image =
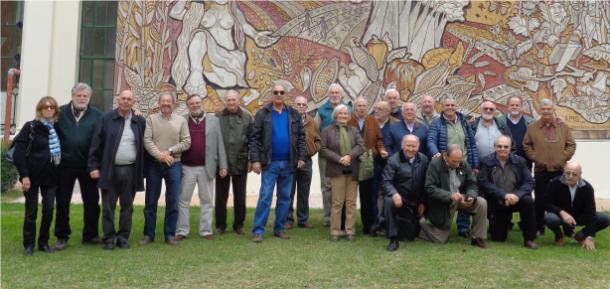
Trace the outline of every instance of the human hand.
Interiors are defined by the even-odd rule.
[[[226,169],[220,169],[219,174],[221,178],[225,178],[227,176],[228,170]]]
[[[271,32],[273,31],[261,31],[263,32],[259,32],[255,35],[254,39],[257,45],[264,48],[269,46],[278,41],[280,37],[275,37],[267,36],[273,33]]]
[[[461,193],[457,192],[456,192],[451,195],[450,199],[455,201],[459,201],[463,200],[463,197]]]
[[[252,163],[252,171],[256,173],[257,175],[261,173],[261,166],[260,162],[256,162]]]
[[[31,187],[31,183],[29,177],[25,177],[23,178],[22,179],[22,190],[25,192],[29,191],[30,187]]]
[[[383,150],[379,152],[381,153],[380,154],[383,159],[387,159],[389,157],[389,153],[387,151]]]
[[[583,247],[590,251],[596,251],[595,244],[594,246],[594,241],[590,239],[586,238],[585,239],[582,245],[582,247]]]
[[[253,163],[249,162],[247,164],[247,171],[249,174],[252,170],[252,164]]]
[[[166,163],[169,167],[170,166],[174,164],[174,158],[171,156],[166,156],[162,161]]]
[[[472,170],[476,178],[477,176],[478,178],[479,169],[474,169]]]
[[[519,201],[519,197],[517,195],[510,193],[508,194],[506,194],[505,199],[508,203],[510,205],[514,205],[518,203]]]
[[[300,169],[304,167],[305,165],[305,161],[301,160],[299,160],[298,163],[298,169]]]
[[[475,122],[477,118],[475,117],[470,117],[472,118],[468,121],[471,123]]]
[[[419,204],[418,213],[419,216],[423,216],[424,214],[425,209],[425,205],[422,203],[423,204]]]
[[[142,114],[140,110],[136,109],[135,108],[133,114],[137,116],[142,116]]]
[[[99,170],[95,170],[90,172],[90,177],[93,179],[99,179]]]
[[[166,150],[164,151],[160,153],[159,153],[157,157],[159,161],[164,161],[165,157],[170,155],[170,154],[169,150]]]
[[[395,207],[398,208],[402,207],[402,205],[403,205],[401,196],[397,193],[395,193],[392,197]]]
[[[576,224],[576,222],[574,218],[568,213],[564,211],[561,211],[560,214],[565,223],[570,226],[575,226]]]
[[[564,123],[565,121],[565,119],[564,118],[560,116],[561,117],[556,117],[557,123],[560,124]]]
[[[432,156],[432,159],[436,158],[441,156],[441,153],[436,153],[436,154]]]
[[[464,200],[461,201],[462,205],[467,206],[467,207],[472,205],[474,201],[474,198],[470,197],[468,199]]]

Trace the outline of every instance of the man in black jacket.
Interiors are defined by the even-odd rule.
[[[424,185],[425,175],[427,170],[428,158],[423,154],[418,152],[420,142],[418,137],[412,134],[403,137],[401,144],[402,151],[397,152],[389,158],[382,175],[382,179],[381,183],[382,191],[385,195],[384,206],[384,212],[388,231],[391,241],[387,248],[388,251],[396,251],[399,246],[398,241],[413,241],[417,234],[416,230],[417,216],[422,216],[424,212],[425,194]]]
[[[120,248],[129,248],[127,241],[131,232],[133,208],[133,201],[135,197],[136,191],[144,191],[144,163],[145,151],[143,143],[143,139],[146,123],[144,117],[134,115],[132,108],[135,103],[135,95],[129,89],[120,93],[118,100],[118,108],[103,115],[98,121],[93,134],[88,163],[88,170],[92,179],[98,179],[97,185],[102,191],[102,227],[104,234],[102,239],[105,244],[104,249],[111,250],[115,248],[114,243],[116,238],[116,246]],[[118,199],[120,202],[119,232],[115,231],[114,213]]]
[[[499,136],[495,141],[495,152],[481,159],[480,164],[481,169],[478,178],[479,187],[483,197],[487,200],[491,239],[495,241],[506,241],[508,234],[507,229],[511,219],[513,212],[520,212],[521,228],[523,232],[524,246],[531,249],[537,249],[535,242],[536,237],[535,218],[535,205],[531,194],[534,187],[534,181],[527,166],[527,161],[521,157],[511,153],[511,139],[507,136]]]
[[[559,226],[563,226],[564,231],[572,226],[585,226],[582,230],[573,235],[573,236],[581,245],[589,250],[595,250],[594,239],[596,233],[610,226],[610,216],[601,212],[596,212],[594,189],[588,182],[581,177],[582,173],[581,166],[575,162],[570,162],[565,166],[563,175],[552,180],[547,187],[544,196],[544,209],[548,212],[544,218],[546,226],[555,233],[555,245],[563,245],[564,234]]]
[[[288,208],[291,204],[290,200],[291,188],[293,180],[293,174],[296,170],[304,167],[307,159],[307,153],[304,128],[301,122],[301,114],[293,108],[284,104],[286,91],[280,84],[273,87],[272,102],[263,108],[256,114],[250,137],[250,157],[253,171],[258,174],[262,173],[260,194],[254,217],[253,242],[262,242],[273,196],[274,188],[277,182],[277,200],[275,212],[276,218],[274,225],[274,236],[284,239],[289,238],[284,229]]]

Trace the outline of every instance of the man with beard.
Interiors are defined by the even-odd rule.
[[[479,157],[482,158],[487,156],[495,152],[494,143],[497,138],[501,135],[508,136],[512,139],[512,133],[506,124],[498,120],[494,115],[496,108],[494,104],[490,101],[484,101],[481,105],[481,117],[475,118],[474,122],[470,123],[476,142]],[[514,154],[516,150],[514,140],[511,144],[511,150]]]
[[[183,116],[173,115],[173,110],[176,103],[176,96],[169,92],[164,92],[159,98],[159,104],[160,112],[150,115],[147,119],[144,137],[144,146],[151,157],[146,166],[146,185],[144,214],[145,218],[144,231],[144,239],[139,243],[140,247],[154,241],[155,235],[158,201],[160,197],[163,179],[165,181],[166,189],[165,194],[166,206],[164,224],[164,234],[165,242],[173,246],[179,245],[175,238],[178,215],[178,206],[180,187],[182,176],[181,154],[190,147],[191,141],[188,124]]]
[[[417,111],[416,116],[416,121],[423,124],[428,128],[433,121],[441,116],[435,111],[435,102],[433,98],[429,95],[425,95],[421,101],[421,109]]]

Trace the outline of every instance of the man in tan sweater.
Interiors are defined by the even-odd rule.
[[[145,171],[146,181],[145,206],[144,213],[145,217],[144,238],[139,244],[140,246],[148,244],[154,240],[155,234],[158,200],[161,194],[162,180],[165,179],[166,189],[165,195],[166,201],[166,209],[164,223],[164,235],[166,243],[174,246],[178,244],[175,237],[178,214],[178,205],[180,186],[182,176],[181,153],[190,147],[191,141],[189,130],[185,118],[179,115],[172,115],[176,102],[176,96],[170,93],[165,93],[159,97],[160,113],[148,115],[144,137],[144,146],[149,154],[154,158],[147,163]]]

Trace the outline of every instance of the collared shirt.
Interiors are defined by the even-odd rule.
[[[383,123],[379,123],[379,127],[382,129],[386,124],[387,123],[388,123],[390,119],[388,116],[388,119],[384,122]]]
[[[84,113],[87,109],[88,106],[84,106],[86,107],[82,110],[77,110],[74,106],[72,102],[71,105],[72,113],[75,118],[77,122],[81,119],[84,114]]]
[[[518,119],[515,122],[510,115],[511,114],[507,115],[507,119],[509,119],[512,123],[516,125],[521,120],[523,116],[524,115],[520,114]]]
[[[306,117],[304,114],[302,117],[302,124],[303,124],[306,118]]]
[[[568,186],[570,191],[571,197],[571,198],[572,203],[575,197],[575,194],[577,190],[578,186],[578,183],[573,187],[569,185]]]
[[[204,110],[200,121],[199,118],[194,116],[193,115],[189,113],[189,117],[197,124],[198,124],[205,119],[206,115],[205,111]]]
[[[413,165],[415,160],[415,155],[413,158],[409,158],[404,152],[403,150],[402,152],[405,158],[409,160],[410,164]]]
[[[477,129],[475,137],[477,150],[479,155],[481,158],[489,155],[495,152],[494,145],[496,138],[502,135],[497,126],[494,119],[488,129],[485,125],[483,120],[480,120]]]
[[[169,120],[173,115],[173,110],[172,112],[168,118],[165,118],[165,117],[162,112],[159,112],[164,119]]]
[[[364,124],[366,117],[366,115],[361,119],[357,113],[356,116],[358,120],[358,121],[359,128],[362,132]]]
[[[495,155],[495,159],[494,159],[497,164],[504,168],[506,164],[508,164],[511,159],[510,154],[509,155],[504,165],[502,164],[497,155],[497,153],[493,154]]]
[[[551,127],[554,126],[554,118],[550,123],[550,125],[547,125],[547,121],[546,123],[543,119],[542,121],[547,127],[547,140],[551,140]]]
[[[405,120],[404,122],[406,126],[406,127],[412,135],[414,129],[415,123],[415,121],[414,121],[412,126],[409,126],[408,122]]]

